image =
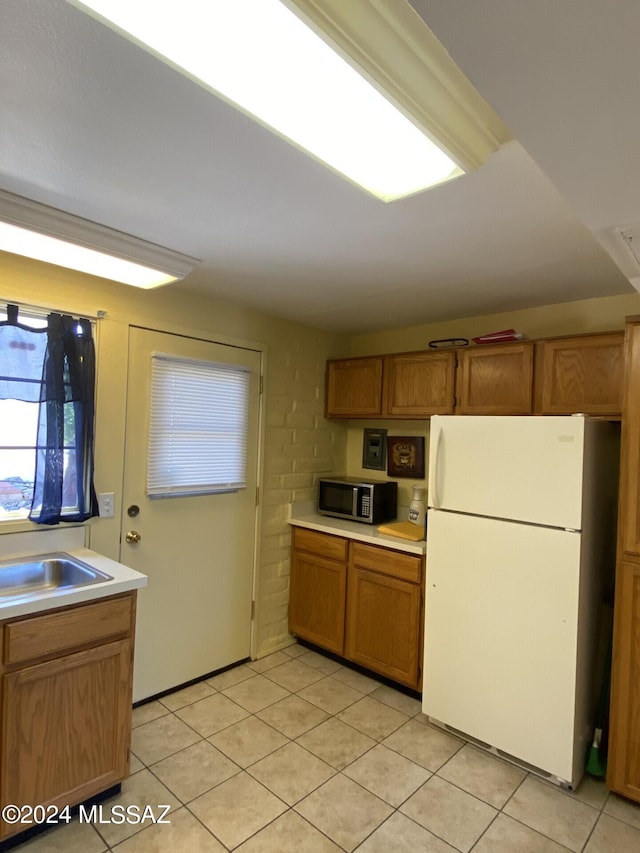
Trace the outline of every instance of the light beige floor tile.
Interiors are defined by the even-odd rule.
[[[74,819],[70,824],[61,823],[15,848],[20,853],[61,853],[101,853],[107,849],[106,845],[93,826],[89,823]]]
[[[250,712],[254,713],[288,696],[289,692],[262,675],[256,675],[255,677],[232,686],[223,690],[223,694]]]
[[[153,701],[134,708],[132,712],[132,727],[134,728],[156,719],[169,713],[167,708],[158,701]]]
[[[217,733],[209,738],[209,742],[216,747],[242,768],[246,768],[287,743],[287,738],[275,729],[256,717],[251,716]]]
[[[438,772],[439,776],[499,809],[503,806],[526,777],[526,773],[512,765],[466,743]]]
[[[294,739],[322,722],[327,718],[327,714],[319,708],[296,695],[292,695],[272,705],[257,713],[256,716],[289,738]]]
[[[241,772],[195,800],[188,807],[216,837],[227,847],[232,849],[263,828],[286,810],[285,804],[245,772]]]
[[[153,765],[152,772],[185,804],[238,772],[240,768],[207,741],[201,741]]]
[[[504,814],[499,814],[473,849],[473,853],[566,853],[568,849]]]
[[[419,853],[455,853],[455,849],[407,817],[396,811],[373,833],[363,843],[358,849],[358,853]]]
[[[497,811],[490,806],[442,779],[433,776],[400,808],[401,812],[419,823],[427,829],[464,853],[470,850],[497,814]]]
[[[340,663],[330,658],[313,651],[305,650],[303,654],[298,657],[299,661],[312,668],[321,672],[325,675],[329,675],[342,669],[343,667]]]
[[[267,788],[287,803],[293,805],[329,779],[337,772],[323,761],[295,743],[289,743],[250,767],[248,772]]]
[[[341,770],[376,744],[376,741],[335,718],[330,718],[299,737],[297,742],[336,769]]]
[[[382,740],[407,722],[407,716],[372,698],[366,696],[339,713],[337,717],[375,740]]]
[[[361,693],[337,680],[333,676],[329,676],[299,691],[298,695],[321,708],[329,714],[335,714],[363,698]]]
[[[430,772],[393,751],[381,745],[377,745],[346,768],[344,774],[393,806],[398,807],[430,777]]]
[[[583,853],[637,853],[640,849],[640,829],[630,825],[607,814],[603,814],[599,819],[593,832],[585,848]]]
[[[236,853],[341,853],[341,849],[295,812],[288,811],[244,843],[237,849]]]
[[[132,730],[132,750],[146,766],[151,764],[198,741],[201,737],[182,721],[173,715],[173,713],[153,720]]]
[[[171,823],[167,825],[155,825],[147,828],[114,847],[115,853],[176,853],[183,851],[190,853],[225,853],[226,848],[215,839],[207,829],[184,807],[171,814]]]
[[[578,800],[599,810],[603,808],[609,796],[609,791],[606,785],[604,778],[599,779],[585,775],[576,790],[572,792],[567,792],[568,795]]]
[[[312,668],[301,662],[301,658],[288,659],[288,661],[267,671],[268,678],[284,688],[292,692],[298,691],[314,683],[324,677],[323,673],[317,669]]]
[[[291,657],[285,654],[284,651],[278,651],[264,657],[247,663],[247,666],[252,669],[257,673],[262,673],[286,662],[291,660]]]
[[[282,650],[283,653],[288,655],[293,658],[298,657],[306,653],[308,650],[306,647],[302,646],[297,643],[293,643],[292,645],[288,646]]]
[[[393,810],[389,805],[339,773],[295,806],[295,810],[326,835],[347,851],[351,851],[387,818]]]
[[[528,777],[516,791],[503,810],[507,814],[574,851],[581,851],[598,817],[597,811],[569,796],[561,790],[532,777]]]
[[[144,765],[136,755],[131,751],[130,754],[130,775],[134,774],[144,767]]]
[[[101,805],[102,821],[99,825],[99,833],[111,848],[125,839],[149,827],[152,823],[151,819],[145,818],[144,822],[134,823],[123,823],[109,822],[114,806],[125,807],[136,806],[142,816],[146,807],[150,805],[156,818],[160,818],[160,806],[170,806],[170,810],[163,819],[171,820],[173,814],[180,806],[179,800],[147,769],[143,769],[123,782],[121,792],[116,796],[104,801]]]
[[[214,693],[214,688],[206,681],[202,681],[162,697],[159,702],[171,711],[177,710],[183,707],[208,696]]]
[[[374,691],[380,686],[380,682],[347,667],[344,667],[335,673],[334,677],[338,680],[362,694],[368,694]]]
[[[383,744],[434,773],[457,752],[463,745],[463,741],[432,726],[425,726],[414,717],[384,740]]]
[[[213,695],[177,711],[177,716],[204,737],[209,737],[224,728],[248,716],[248,712],[227,697],[218,692]]]
[[[417,699],[411,696],[405,694],[386,685],[381,685],[368,695],[411,717],[421,713],[421,702]]]
[[[603,810],[608,814],[637,828],[640,828],[640,805],[615,794],[611,793],[606,802]]]
[[[222,690],[247,679],[255,676],[256,672],[253,668],[252,670],[246,663],[227,670],[212,677],[207,679],[207,683],[218,690]]]

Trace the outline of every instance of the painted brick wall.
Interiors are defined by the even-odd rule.
[[[347,425],[326,420],[324,414],[325,361],[330,355],[327,351],[327,336],[309,329],[297,336],[269,348],[266,373],[264,481],[261,508],[261,519],[259,588],[256,596],[257,618],[257,652],[260,656],[286,645],[290,641],[287,627],[290,562],[290,528],[287,522],[290,502],[314,500],[318,475],[345,470]]]

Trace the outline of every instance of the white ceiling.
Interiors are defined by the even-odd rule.
[[[195,289],[317,327],[354,332],[395,327],[633,291],[629,281],[602,246],[611,227],[640,222],[640,121],[637,56],[640,13],[638,0],[537,0],[526,4],[502,0],[411,0],[413,5],[516,137],[476,172],[416,196],[386,205],[368,196],[164,64],[62,0],[0,0],[0,187],[202,259],[195,271],[172,289]]]

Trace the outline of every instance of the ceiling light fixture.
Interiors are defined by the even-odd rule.
[[[154,0],[67,0],[118,31],[382,200],[403,198],[478,167],[511,136],[497,116],[467,80],[426,25],[405,0],[184,0],[159,4]]]
[[[0,249],[12,253],[145,289],[157,287],[185,277],[193,268],[197,260],[123,233],[4,191],[0,191]]]

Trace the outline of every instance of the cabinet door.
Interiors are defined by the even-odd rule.
[[[364,358],[336,360],[327,362],[325,411],[327,417],[371,417],[380,416],[382,411],[382,371],[383,361],[382,357],[368,357]]]
[[[346,590],[346,564],[335,561],[316,554],[293,548],[290,583],[289,632],[332,652],[343,655],[344,647],[345,604]]]
[[[3,675],[2,724],[2,769],[0,778],[1,804],[72,806],[120,782],[128,773],[131,713],[132,643],[126,639]],[[2,838],[22,830],[24,826],[2,824]]]
[[[620,415],[622,408],[623,376],[623,332],[579,338],[545,341],[543,346],[542,414],[569,414],[578,412],[594,415]]]
[[[624,554],[640,556],[640,322],[627,326],[625,378],[625,397],[623,407],[622,439],[620,472],[620,502],[619,523]]]
[[[459,361],[457,380],[459,384],[457,391],[458,398],[456,412],[460,414],[491,415],[507,415],[530,414],[532,410],[533,376],[533,342],[494,345],[483,345],[458,351]]]
[[[384,358],[383,378],[384,400],[383,405],[384,413],[392,417],[404,417],[411,418],[428,416],[434,414],[453,414],[454,390],[455,356],[453,352],[439,353],[418,352],[395,355]]]
[[[351,660],[376,672],[415,689],[419,689],[421,678],[420,668],[421,642],[421,588],[415,584],[350,565],[348,587],[346,657]]]
[[[640,803],[640,565],[624,561],[619,567],[616,584],[616,602],[610,724],[611,735],[609,749],[607,783],[609,788]]]

